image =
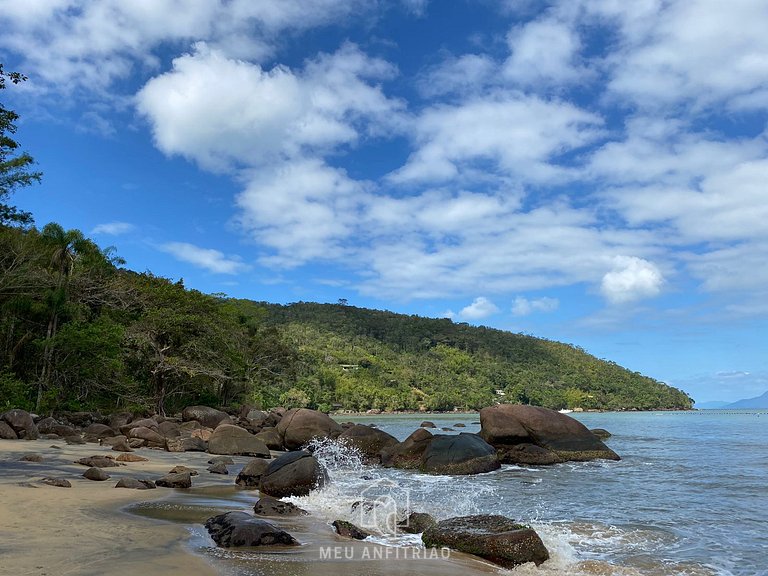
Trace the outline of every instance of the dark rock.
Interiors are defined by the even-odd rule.
[[[596,436],[601,440],[605,440],[611,437],[612,435],[611,433],[604,429],[600,428],[595,428],[590,430],[590,432]]]
[[[58,487],[62,487],[71,488],[71,483],[67,480],[62,478],[58,478],[46,477],[41,480],[41,483],[52,486]]]
[[[184,422],[191,421],[196,421],[205,427],[211,428],[215,428],[221,423],[230,421],[229,415],[219,410],[205,406],[188,406],[182,412],[182,419]]]
[[[244,407],[240,414],[241,418],[244,418],[256,424],[262,424],[269,417],[269,413],[258,409],[252,408],[248,408]]]
[[[481,437],[498,449],[504,462],[519,463],[508,459],[515,454],[505,448],[520,444],[534,444],[553,453],[561,461],[586,461],[600,458],[614,460],[620,460],[619,456],[604,444],[582,424],[569,416],[546,408],[523,405],[500,404],[480,410],[481,424]]]
[[[207,461],[208,464],[216,465],[217,464],[222,463],[225,465],[234,465],[235,463],[231,457],[227,456],[214,456]]]
[[[128,440],[128,443],[130,448],[135,449],[143,447],[147,445],[147,443],[145,440],[137,438],[132,438]]]
[[[446,547],[462,552],[476,555],[505,568],[509,568],[532,561],[538,566],[548,559],[549,555],[540,538],[532,528],[515,523],[506,517],[495,515],[477,515],[444,520],[426,529],[421,537],[426,547]]]
[[[280,545],[295,546],[299,544],[291,535],[264,520],[255,518],[244,512],[229,512],[208,519],[204,524],[213,540],[221,547],[266,546]]]
[[[259,516],[277,517],[286,516],[294,516],[307,515],[308,512],[289,502],[285,502],[270,496],[261,496],[254,506],[254,513]]]
[[[271,461],[265,459],[257,458],[248,462],[239,473],[236,479],[236,484],[244,488],[258,488],[262,477],[266,471]]]
[[[173,474],[168,474],[160,478],[155,481],[156,486],[162,487],[186,489],[192,487],[191,475],[188,471],[183,473]]]
[[[103,423],[104,418],[100,414],[92,412],[67,412],[60,414],[60,415],[67,423],[75,427],[84,428],[95,422],[99,423]]]
[[[175,438],[181,435],[180,431],[180,427],[177,423],[167,420],[166,420],[159,424],[158,425],[158,433],[167,438]]]
[[[118,441],[112,444],[112,450],[122,452],[131,452],[132,450],[129,445],[127,440],[125,437],[121,437]]]
[[[29,412],[19,409],[12,409],[0,415],[0,419],[9,425],[20,439],[34,440],[39,439],[39,432],[33,418]]]
[[[412,512],[406,518],[403,522],[397,525],[397,529],[402,532],[413,534],[423,533],[426,529],[436,524],[436,520],[431,515],[426,513]]]
[[[263,429],[254,436],[263,441],[270,450],[283,450],[284,448],[281,437],[276,428],[272,427],[261,428]]]
[[[441,430],[444,431],[449,431],[447,432],[456,431],[453,428],[449,427],[442,427]]]
[[[131,439],[141,439],[148,443],[164,447],[166,443],[166,439],[157,431],[144,426],[139,426],[129,430],[127,436]]]
[[[106,425],[97,423],[93,423],[84,429],[83,433],[86,438],[90,440],[95,439],[100,439],[117,436],[118,434],[110,427]]]
[[[424,453],[420,468],[422,472],[433,474],[467,475],[488,472],[500,468],[500,463],[494,447],[490,445],[477,435],[468,433],[461,433],[457,435],[436,435]]]
[[[564,460],[554,453],[537,445],[526,443],[509,446],[505,445],[497,445],[496,449],[501,462],[528,465],[549,465],[563,462]]]
[[[18,436],[14,430],[9,424],[4,421],[0,421],[0,439],[7,440],[14,440],[18,439]]]
[[[192,476],[200,475],[196,470],[183,465],[177,465],[170,470],[167,474],[175,474],[188,473]]]
[[[231,455],[241,455],[267,458],[271,458],[270,452],[266,445],[260,440],[242,428],[232,425],[226,424],[222,424],[215,429],[208,442],[208,452],[212,454]]]
[[[129,462],[141,462],[148,461],[148,458],[140,456],[136,454],[130,453],[124,453],[117,457],[115,461],[124,463]]]
[[[455,428],[463,428],[467,426],[463,423],[457,423],[452,426]]]
[[[379,455],[382,450],[388,447],[398,444],[398,440],[393,436],[385,432],[362,425],[354,425],[341,433],[337,439],[356,449],[362,454],[369,458],[380,459]]]
[[[103,481],[107,480],[111,477],[100,468],[96,467],[91,467],[83,473],[83,477],[95,481]]]
[[[62,424],[55,419],[51,417],[46,417],[36,422],[37,427],[40,434],[56,434],[55,427],[59,426]]]
[[[26,454],[21,457],[20,461],[32,462],[35,463],[40,463],[44,461],[44,457],[42,455],[35,453],[29,453],[31,454]]]
[[[157,433],[158,427],[158,422],[154,419],[144,418],[146,419],[141,419],[132,421],[120,427],[120,432],[130,438],[136,436],[131,436],[130,431],[137,428],[147,428]]]
[[[77,435],[70,435],[72,436],[68,436],[64,437],[64,441],[69,445],[82,445],[86,444],[86,442],[81,436]]]
[[[290,496],[303,496],[308,494],[312,489],[322,486],[327,479],[327,475],[315,457],[304,451],[289,452],[270,462],[261,479],[260,491],[268,495],[280,498]]]
[[[318,411],[302,408],[288,410],[278,424],[276,428],[281,437],[283,446],[289,450],[297,450],[309,443],[314,438],[336,438],[342,431],[342,427],[328,416]]]
[[[155,482],[149,480],[143,479],[141,480],[133,478],[121,478],[114,487],[117,488],[122,488],[143,490],[156,488]]]
[[[421,465],[422,457],[432,441],[434,437],[429,431],[423,428],[419,428],[401,443],[383,449],[380,454],[381,460],[381,464],[386,467],[392,467],[406,469],[413,469],[417,468]]]
[[[359,540],[363,540],[372,534],[356,526],[350,522],[342,520],[335,520],[332,525],[340,536]]]
[[[220,463],[210,465],[207,469],[208,472],[217,474],[226,475],[230,474],[225,463],[218,462]]]
[[[112,457],[95,455],[97,456],[93,456],[79,459],[75,463],[90,467],[103,468],[112,467],[116,467],[120,465]]]
[[[423,421],[420,425],[421,428],[436,428],[436,426],[433,422],[429,421]]]

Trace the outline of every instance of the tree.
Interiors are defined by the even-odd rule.
[[[27,152],[18,152],[19,144],[10,136],[16,132],[16,122],[19,117],[14,111],[6,109],[0,102],[0,224],[30,225],[34,222],[31,213],[19,210],[7,203],[8,199],[18,189],[40,181],[42,173],[29,170],[35,161]],[[16,72],[5,72],[0,63],[0,89],[6,89],[6,78],[14,84],[24,81],[26,77]]]

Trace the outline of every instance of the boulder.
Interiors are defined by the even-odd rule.
[[[112,457],[95,455],[90,457],[82,458],[74,462],[77,464],[80,464],[89,467],[103,468],[112,467],[117,467],[120,465]]]
[[[604,429],[600,428],[593,428],[595,429],[590,429],[590,432],[596,436],[601,440],[605,440],[611,437],[612,435],[610,432]]]
[[[466,426],[466,424],[462,423],[457,423],[452,426],[455,428],[465,428]]]
[[[14,440],[18,439],[18,436],[14,430],[9,424],[4,421],[0,421],[0,439],[5,440]]]
[[[239,416],[248,420],[256,424],[262,424],[269,417],[269,413],[258,409],[244,407]]]
[[[534,444],[523,443],[515,445],[496,445],[497,453],[501,462],[535,466],[556,464],[565,461],[553,452]]]
[[[208,452],[212,454],[231,455],[239,455],[269,458],[271,457],[270,452],[266,445],[259,439],[242,428],[228,424],[222,424],[215,429],[208,442]]]
[[[402,532],[412,534],[419,534],[424,532],[428,528],[436,524],[436,520],[428,513],[411,512],[402,522],[397,525],[397,529]]]
[[[392,467],[406,469],[413,469],[417,468],[421,465],[422,457],[432,441],[434,437],[429,431],[423,428],[419,428],[401,443],[383,449],[380,454],[381,460],[381,464],[386,467]]]
[[[281,437],[276,428],[272,427],[267,427],[260,430],[255,436],[264,442],[270,450],[283,450],[284,448]]]
[[[67,479],[61,478],[46,477],[41,480],[41,483],[52,486],[57,487],[62,487],[71,488],[71,483]]]
[[[436,435],[424,453],[420,467],[421,472],[433,474],[468,475],[488,472],[500,468],[500,463],[495,449],[476,434],[462,433],[456,435]]]
[[[215,464],[210,465],[207,469],[208,472],[216,474],[226,475],[230,474],[225,463],[220,462]]]
[[[240,472],[237,477],[235,483],[239,486],[245,488],[251,488],[255,489],[259,487],[262,477],[266,471],[271,461],[260,458],[255,458],[247,463]]]
[[[75,434],[73,435],[64,437],[64,441],[69,445],[83,445],[87,443],[80,435]]]
[[[196,470],[183,465],[175,465],[167,474],[173,474],[188,473],[192,476],[200,475]]]
[[[131,429],[140,428],[148,428],[156,432],[158,429],[158,424],[156,420],[150,418],[141,419],[132,421],[124,425],[119,428],[120,432],[124,435],[131,437],[129,433]]]
[[[166,438],[166,450],[170,452],[181,452],[194,451],[203,452],[207,451],[208,447],[207,443],[199,437],[179,437]]]
[[[433,422],[429,421],[423,421],[420,425],[421,428],[436,428],[436,426]]]
[[[288,410],[278,423],[276,428],[281,437],[283,446],[289,450],[296,450],[302,448],[314,438],[336,438],[342,431],[341,426],[324,413],[309,409],[302,408]]]
[[[167,438],[173,438],[181,436],[179,424],[169,420],[165,420],[158,425],[157,431],[163,436]]]
[[[359,424],[346,429],[339,435],[338,439],[357,450],[362,454],[370,459],[380,460],[380,452],[387,447],[393,446],[399,443],[395,437],[383,431]]]
[[[156,486],[171,488],[178,488],[185,489],[190,488],[192,484],[191,479],[191,474],[188,472],[181,472],[183,473],[172,474],[168,474],[160,478],[155,481]]]
[[[122,452],[131,452],[132,450],[129,445],[127,440],[125,437],[121,436],[119,440],[112,444],[112,450]]]
[[[363,540],[372,534],[356,526],[350,522],[342,520],[335,520],[332,525],[339,536],[359,540]]]
[[[141,480],[133,478],[128,477],[126,478],[121,478],[114,487],[117,488],[122,488],[143,490],[156,488],[155,482],[148,480],[143,479]]]
[[[260,486],[260,491],[268,495],[280,498],[291,496],[306,496],[312,489],[324,485],[327,475],[315,457],[304,451],[289,452],[270,462],[261,479]]]
[[[86,439],[93,440],[113,437],[118,435],[112,428],[106,425],[98,423],[93,423],[84,429],[83,433]]]
[[[518,524],[508,518],[497,515],[476,515],[445,520],[427,528],[423,534],[422,539],[426,547],[446,547],[462,552],[475,555],[508,569],[524,563],[533,562],[538,566],[549,558],[548,552],[537,533],[529,527]]]
[[[306,515],[309,513],[290,502],[285,502],[270,496],[261,496],[254,506],[254,513],[259,516],[278,517]]]
[[[205,526],[213,540],[221,547],[241,547],[270,546],[277,545],[295,546],[300,545],[291,535],[268,522],[254,517],[244,512],[230,512],[211,517],[205,522]]]
[[[133,428],[128,431],[128,438],[142,440],[148,443],[164,447],[166,443],[166,439],[157,431],[144,426]]]
[[[586,461],[600,458],[614,460],[620,460],[619,456],[604,444],[580,422],[564,414],[546,408],[523,405],[502,404],[485,408],[480,411],[481,427],[480,435],[490,444],[497,448],[504,462],[519,463],[510,459],[516,453],[505,448],[521,444],[533,444],[551,452],[561,461]]]
[[[227,456],[214,456],[207,461],[207,463],[213,465],[217,464],[222,463],[226,465],[234,465],[235,461],[231,457]]]
[[[40,420],[36,423],[38,430],[40,434],[56,434],[55,427],[56,427],[62,424],[55,419],[51,417],[47,417]]]
[[[184,422],[191,421],[198,421],[202,426],[210,428],[215,428],[221,423],[225,421],[229,422],[229,415],[219,410],[205,406],[188,406],[182,412],[182,419]]]
[[[90,480],[97,481],[102,481],[109,480],[110,476],[100,468],[96,467],[91,467],[83,473],[83,477]]]
[[[29,412],[19,409],[12,409],[0,415],[0,419],[9,425],[20,439],[34,440],[39,439],[39,432],[33,418]]]
[[[140,456],[136,454],[130,453],[126,453],[119,455],[116,459],[117,462],[124,462],[122,463],[131,462],[141,462],[148,461],[148,458]]]
[[[44,457],[42,455],[35,453],[31,453],[29,454],[25,454],[18,460],[23,461],[36,463],[40,463],[44,461]]]

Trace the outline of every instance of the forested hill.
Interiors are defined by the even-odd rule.
[[[598,359],[575,346],[485,327],[476,327],[446,319],[427,318],[332,304],[299,303],[283,306],[260,302],[267,314],[263,321],[281,331],[309,363],[319,367],[318,386],[307,391],[312,396],[350,408],[413,409],[424,407],[429,409],[478,408],[498,401],[527,403],[555,408],[612,409],[689,409],[693,403],[685,393],[613,363]],[[335,396],[325,395],[332,388]]]

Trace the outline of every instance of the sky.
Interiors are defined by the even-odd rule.
[[[465,0],[24,0],[0,0],[0,62],[30,79],[1,93],[3,104],[21,114],[16,137],[44,174],[42,184],[17,192],[12,202],[33,214],[39,227],[50,221],[81,230],[103,246],[114,246],[132,269],[175,279],[204,292],[275,302],[346,300],[353,305],[490,326],[576,344],[591,353],[685,390],[699,402],[754,397],[768,389],[768,4],[763,0]]]

